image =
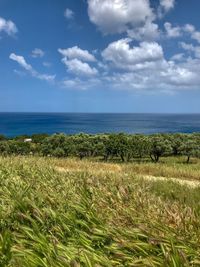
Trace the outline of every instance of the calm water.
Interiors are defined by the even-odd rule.
[[[139,133],[143,133],[148,134],[162,132],[182,132],[187,133],[196,132],[200,132],[200,114],[186,114],[182,115],[178,114],[108,114],[97,114],[75,113],[0,113],[0,133],[10,137],[23,134],[43,133],[47,133],[51,134],[61,132],[68,134],[81,133],[79,132],[94,133],[116,132]]]

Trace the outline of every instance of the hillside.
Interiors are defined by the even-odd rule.
[[[159,165],[154,163],[106,163],[88,160],[44,158],[36,157],[10,157],[0,158],[0,193],[1,197],[0,210],[0,266],[29,267],[88,266],[200,266],[200,251],[199,247],[200,225],[200,189],[199,185],[200,161],[196,159],[190,165],[182,163],[183,159],[163,158]],[[188,181],[180,183],[176,181]]]

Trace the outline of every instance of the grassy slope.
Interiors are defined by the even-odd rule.
[[[173,159],[165,159],[165,164],[140,163],[128,164],[115,164],[67,159],[63,160],[43,158],[10,157],[12,158],[0,158],[0,266],[30,267],[57,266],[157,266],[200,266],[200,188],[193,188],[166,181],[150,181],[139,178],[137,174],[144,175],[148,174],[159,176],[192,179],[199,179],[200,163],[188,165],[180,163],[182,159],[177,162]]]

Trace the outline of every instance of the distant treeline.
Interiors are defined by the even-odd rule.
[[[11,155],[35,155],[59,157],[63,157],[76,156],[82,159],[85,157],[101,157],[106,161],[118,157],[124,162],[128,162],[135,158],[141,159],[150,157],[153,162],[158,162],[161,156],[175,156],[182,155],[186,156],[186,162],[189,162],[191,157],[200,157],[200,133],[188,134],[156,134],[152,135],[130,134],[121,133],[117,134],[99,134],[93,135],[81,133],[75,135],[55,134],[50,136],[46,134],[37,134],[30,136],[20,136],[10,139],[0,134],[0,154],[4,156]]]

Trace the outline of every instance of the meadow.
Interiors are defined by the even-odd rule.
[[[148,160],[142,162],[138,160],[128,163],[113,159],[112,161],[104,162],[98,158],[89,159],[44,157],[34,156],[10,156],[0,157],[0,266],[21,267],[53,267],[70,266],[74,267],[83,266],[87,267],[114,266],[152,266],[169,267],[200,266],[200,159],[193,158],[190,164],[185,164],[185,157],[162,157],[159,163],[154,163]]]

